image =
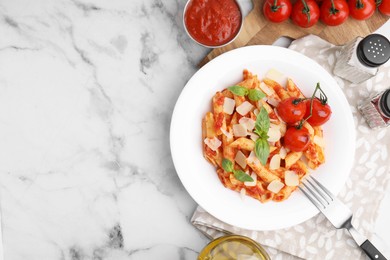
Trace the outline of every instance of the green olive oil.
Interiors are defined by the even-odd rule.
[[[211,242],[203,249],[198,258],[198,260],[268,260],[270,259],[268,255],[262,247],[258,243],[253,240],[246,237],[234,235],[230,235],[228,236],[224,236],[216,239]]]

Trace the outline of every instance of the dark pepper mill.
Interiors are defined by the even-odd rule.
[[[363,103],[359,108],[363,116],[366,120],[369,126],[374,129],[390,126],[390,89],[388,89],[376,95],[367,102]]]

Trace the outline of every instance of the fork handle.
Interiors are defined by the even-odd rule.
[[[359,246],[363,249],[363,251],[371,258],[369,259],[378,260],[387,260],[379,251],[368,239]]]

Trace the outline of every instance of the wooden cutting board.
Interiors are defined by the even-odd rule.
[[[314,34],[336,45],[342,45],[348,42],[358,36],[365,36],[373,32],[386,22],[389,18],[378,11],[369,19],[365,21],[359,21],[350,17],[342,25],[333,27],[324,25],[323,23],[319,22],[314,26],[310,28],[301,28],[295,25],[290,19],[282,23],[273,23],[268,21],[264,16],[262,12],[262,7],[265,0],[252,0],[253,4],[253,8],[250,13],[246,16],[241,32],[234,42],[224,47],[213,49],[203,60],[198,66],[202,66],[212,59],[225,52],[236,48],[248,45],[268,44],[268,45],[273,43],[279,38],[283,36],[289,37],[295,39],[302,37],[309,34]]]

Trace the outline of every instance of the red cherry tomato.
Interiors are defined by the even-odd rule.
[[[294,23],[301,27],[306,28],[310,27],[317,23],[319,19],[320,13],[320,11],[317,3],[313,0],[307,0],[309,1],[302,0],[298,0],[293,6],[291,15],[291,19],[292,19]]]
[[[365,20],[372,16],[374,14],[376,7],[376,5],[374,0],[349,0],[348,3],[350,11],[350,17],[351,15],[354,19],[361,20]]]
[[[336,26],[341,24],[348,18],[349,14],[349,8],[347,2],[344,0],[325,0],[322,4],[320,10],[320,17],[321,21],[327,25],[332,26]]]
[[[300,152],[305,150],[308,147],[310,139],[310,135],[308,131],[305,127],[298,129],[295,127],[291,127],[287,129],[287,130],[284,137],[284,146],[292,151],[296,152]]]
[[[381,0],[381,2],[378,9],[379,9],[379,11],[385,15],[390,16],[390,0]]]
[[[292,7],[290,0],[266,0],[264,3],[263,8],[263,12],[266,17],[271,21],[277,23],[282,22],[288,19],[291,13]]]
[[[311,101],[310,99],[306,101],[306,113],[304,117],[304,118],[308,118],[307,122],[311,124],[310,125],[314,126],[318,126],[322,125],[329,120],[330,117],[332,113],[330,106],[328,104],[324,104],[317,98],[316,97],[313,101],[312,115],[309,119],[310,111]]]
[[[282,119],[285,122],[289,124],[293,124],[303,119],[304,116],[306,112],[306,107],[305,103],[294,97],[291,97],[280,102],[276,109],[278,114]]]

